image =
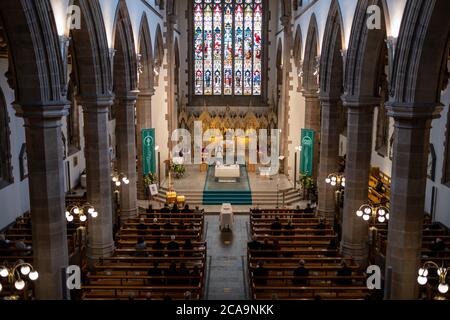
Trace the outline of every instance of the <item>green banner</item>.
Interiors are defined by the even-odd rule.
[[[306,129],[302,129],[301,134],[301,146],[300,173],[306,176],[312,176],[313,171],[314,151],[314,143],[315,135],[314,130]]]
[[[143,163],[143,174],[146,175],[150,173],[156,173],[156,165],[155,142],[155,129],[154,128],[150,129],[142,129],[142,141]]]

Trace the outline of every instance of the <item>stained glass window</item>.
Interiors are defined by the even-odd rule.
[[[216,96],[230,96],[234,95],[241,96],[258,96],[262,94],[263,11],[263,0],[194,0],[194,69],[195,95]]]

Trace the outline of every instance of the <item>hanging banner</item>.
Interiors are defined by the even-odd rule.
[[[143,175],[147,175],[150,173],[156,174],[156,165],[155,142],[155,129],[153,128],[151,129],[142,129],[142,136],[143,168]]]
[[[315,135],[314,130],[306,129],[302,129],[301,134],[301,147],[302,147],[301,151],[300,168],[300,173],[305,176],[312,176],[313,171],[314,151],[314,141]]]

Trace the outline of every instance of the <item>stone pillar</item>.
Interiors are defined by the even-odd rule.
[[[28,159],[29,181],[30,200],[32,223],[33,266],[40,273],[36,285],[36,298],[40,300],[61,300],[64,296],[64,285],[62,277],[62,270],[68,266],[68,256],[65,209],[63,148],[61,128],[62,124],[62,117],[67,116],[68,110],[63,101],[54,105],[38,106],[16,106],[17,115],[24,117]]]
[[[348,107],[348,113],[347,150],[345,176],[346,180],[343,217],[342,234],[342,251],[344,255],[353,257],[356,261],[362,265],[366,265],[368,258],[368,224],[361,218],[356,216],[356,212],[362,204],[366,203],[368,199],[368,188],[371,156],[372,150],[372,133],[374,109],[374,105],[366,105],[354,104],[345,102]]]
[[[147,129],[152,128],[151,115],[151,99],[154,94],[154,90],[146,90],[139,93],[136,104],[136,135],[137,147],[136,145],[138,163],[137,164],[138,171],[137,184],[137,193],[138,199],[142,200],[146,200],[145,194],[143,176],[143,167],[141,135],[143,129]]]
[[[335,195],[336,188],[329,186],[325,181],[328,175],[338,171],[339,143],[340,128],[339,127],[339,112],[338,103],[341,99],[331,99],[327,97],[321,97],[321,133],[320,156],[318,179],[318,193],[319,197],[318,208],[319,215],[326,218],[333,224],[334,222],[336,206]]]
[[[421,260],[422,237],[428,157],[432,111],[422,115],[412,114],[415,109],[430,110],[425,106],[395,106],[389,107],[389,115],[395,118],[395,138],[393,148],[392,178],[390,206],[390,216],[388,236],[388,244],[386,258],[386,267],[392,267],[392,280],[390,288],[391,299],[406,299],[410,300],[418,298],[418,287],[417,278]]]
[[[113,234],[112,208],[111,171],[111,158],[109,142],[109,109],[112,104],[112,97],[106,96],[107,97],[89,98],[91,99],[80,97],[80,104],[83,105],[84,115],[85,150],[87,179],[87,189],[88,201],[94,206],[98,213],[98,217],[94,219],[89,217],[88,246],[88,251],[87,253],[90,266],[98,258],[111,255],[114,249]]]
[[[321,113],[320,107],[320,103],[317,92],[303,92],[303,96],[305,97],[305,128],[314,130],[315,134],[314,155],[313,174],[313,178],[317,180],[319,157],[320,135],[321,123],[320,115]]]
[[[128,185],[123,184],[120,188],[120,218],[122,223],[137,215],[137,188],[136,181],[137,177],[136,168],[136,143],[135,108],[137,92],[130,92],[127,97],[118,97],[116,100],[116,135],[118,154],[118,171],[126,175],[130,182]]]

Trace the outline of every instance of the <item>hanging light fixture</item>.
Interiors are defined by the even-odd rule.
[[[442,264],[442,266],[437,265],[434,261],[428,261],[423,264],[423,265],[418,271],[418,276],[417,280],[419,284],[423,286],[424,285],[428,283],[429,269],[431,268],[436,269],[436,273],[439,278],[438,292],[443,295],[447,294],[449,290],[449,286],[446,282],[447,275],[450,268],[445,268]]]
[[[96,218],[98,217],[98,213],[92,205],[88,203],[79,204],[77,203],[72,203],[66,208],[66,212],[65,215],[68,222],[70,222],[74,221],[75,217],[79,217],[78,218],[81,222],[85,222],[87,219],[89,214],[92,218]]]
[[[112,176],[112,180],[115,184],[116,187],[120,187],[123,184],[127,185],[131,182],[130,181],[126,175],[117,171],[114,171],[111,176]]]
[[[336,186],[344,188],[346,184],[346,180],[344,175],[343,174],[335,173],[330,173],[325,180],[325,182],[333,187],[337,187]]]
[[[36,281],[39,276],[38,272],[34,269],[32,265],[23,261],[24,260],[18,260],[13,267],[8,267],[10,266],[4,265],[0,266],[0,280],[7,279],[8,283],[17,290],[19,291],[23,290],[26,286],[26,278],[32,281]],[[3,289],[3,286],[0,282],[0,293]]]
[[[383,223],[387,222],[389,219],[389,210],[386,206],[379,204],[364,204],[356,211],[356,215],[361,218],[365,221],[370,221],[368,220],[374,219],[376,222]]]

